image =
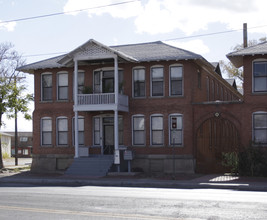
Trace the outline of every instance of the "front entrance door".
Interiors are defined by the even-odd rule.
[[[114,125],[106,124],[103,125],[104,137],[104,149],[103,153],[106,154],[113,154],[114,152]]]

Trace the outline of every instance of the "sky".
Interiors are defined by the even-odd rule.
[[[25,58],[27,64],[69,52],[81,45],[90,39],[94,39],[108,46],[159,41],[200,54],[210,62],[216,62],[220,60],[227,60],[225,55],[230,52],[235,45],[243,43],[243,23],[247,23],[248,29],[248,40],[257,40],[267,35],[267,19],[266,12],[267,0],[149,0],[24,0],[0,0],[0,43],[11,42],[16,50]],[[18,131],[32,131],[32,122],[23,120],[20,115],[18,122]],[[9,131],[14,131],[14,120],[8,120],[4,118],[5,126],[0,130]],[[33,93],[33,76],[27,74],[27,86],[29,93]],[[31,111],[35,107],[31,105]]]

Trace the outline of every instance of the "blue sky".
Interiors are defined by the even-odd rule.
[[[267,32],[266,0],[169,0],[143,0],[139,1],[119,0],[24,0],[0,0],[0,42],[10,42],[14,44],[16,50],[23,55],[27,62],[30,63],[55,56],[50,53],[69,52],[92,38],[108,46],[115,45],[148,42],[160,40],[178,47],[198,53],[211,62],[222,60],[226,60],[225,55],[230,52],[232,47],[242,42],[242,31],[243,23],[248,23],[248,39],[258,39],[266,36]],[[2,23],[6,21],[55,13],[66,12],[61,15],[22,21]],[[31,130],[31,122],[25,122],[20,119],[19,130]],[[5,120],[6,126],[1,130],[13,130],[13,121]],[[239,30],[234,32],[198,37],[191,37],[198,35],[205,35],[210,33],[230,31],[231,30]],[[33,93],[33,82],[32,77],[28,76],[28,90]],[[74,13],[68,12],[86,8],[92,9]],[[120,2],[129,2],[124,4],[109,6]],[[39,54],[51,54],[44,56],[31,56]]]

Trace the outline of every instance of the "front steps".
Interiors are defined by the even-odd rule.
[[[93,155],[88,157],[74,158],[74,160],[70,167],[69,167],[65,173],[67,175],[84,176],[97,177],[106,176],[112,165],[114,161],[114,156],[112,155]]]

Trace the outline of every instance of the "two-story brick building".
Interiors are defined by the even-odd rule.
[[[67,169],[74,159],[78,161],[82,157],[87,160],[93,159],[95,155],[114,155],[114,163],[118,165],[123,163],[122,152],[126,149],[134,150],[134,158],[131,165],[133,169],[148,172],[170,173],[174,171],[178,173],[209,172],[216,172],[222,170],[221,161],[221,153],[232,151],[248,144],[249,140],[256,140],[264,133],[251,121],[262,116],[261,111],[267,111],[263,93],[251,90],[251,83],[258,80],[257,76],[251,76],[251,70],[252,54],[245,56],[233,53],[227,56],[232,60],[239,60],[239,65],[244,65],[245,72],[244,97],[237,91],[234,82],[229,83],[222,78],[218,65],[211,64],[200,55],[159,42],[114,46],[110,47],[93,40],[89,41],[67,54],[24,66],[19,70],[34,74],[35,90],[35,109],[33,115],[33,171],[52,172]],[[257,99],[258,105],[251,104]],[[256,58],[266,57],[258,54]]]

